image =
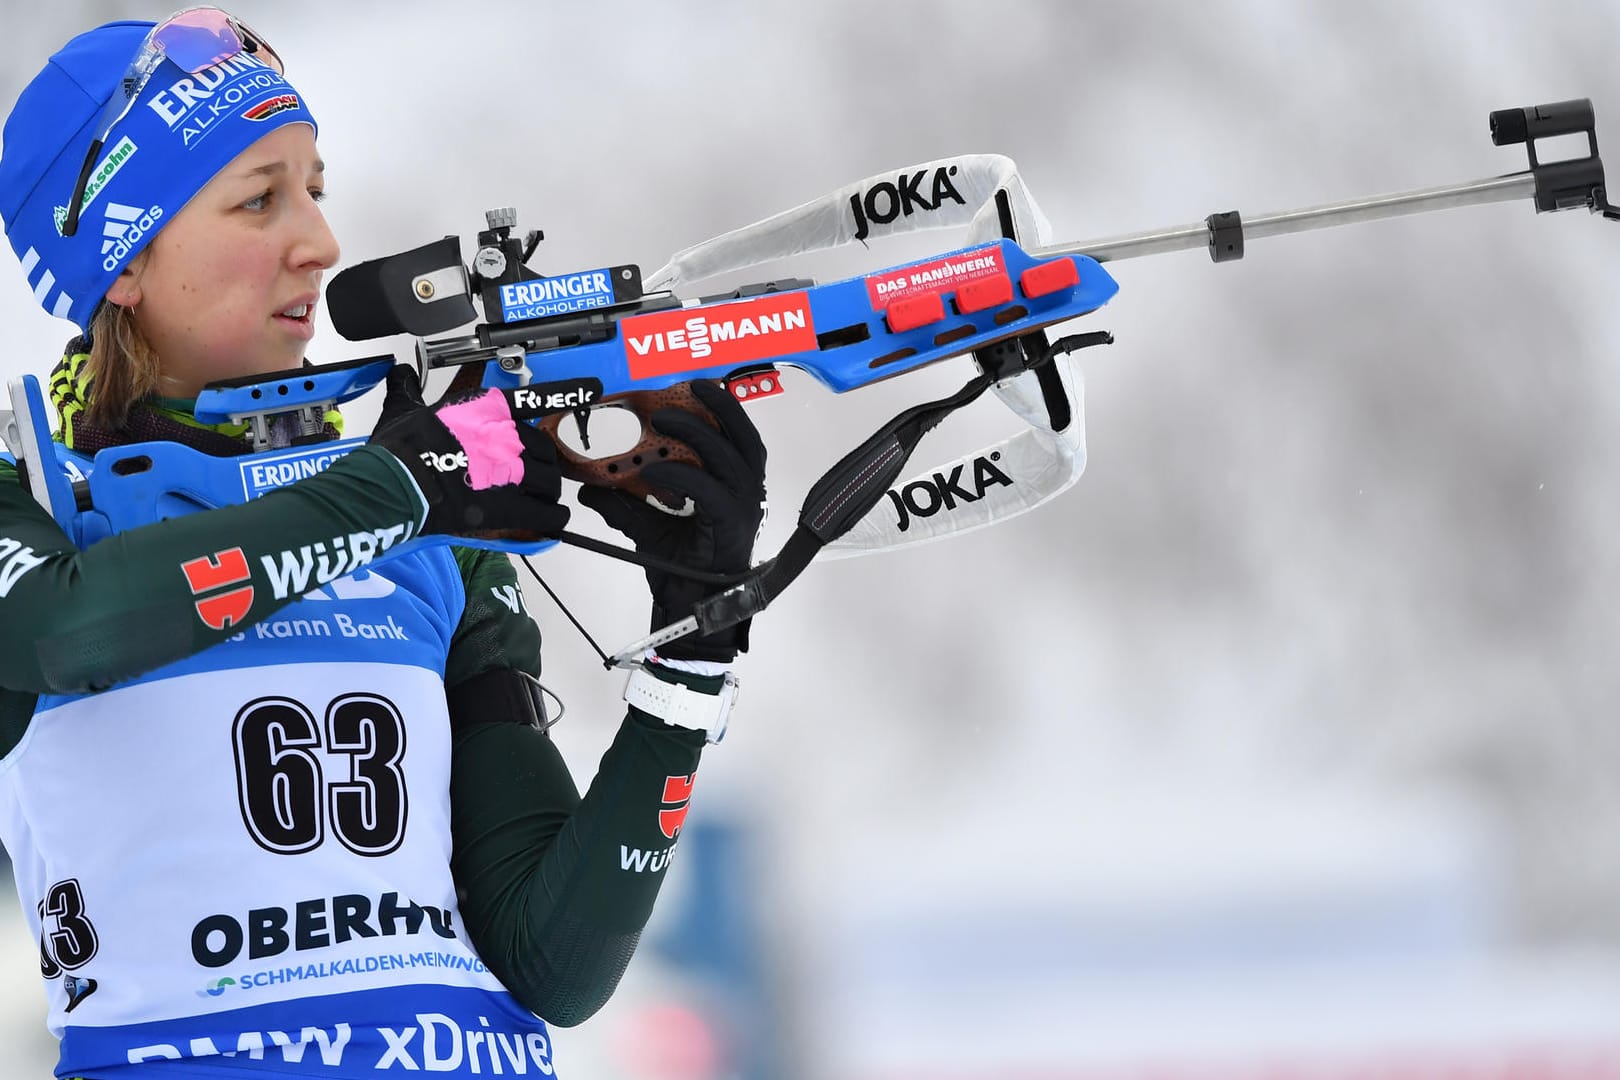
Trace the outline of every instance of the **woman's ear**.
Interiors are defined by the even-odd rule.
[[[143,249],[124,267],[107,292],[107,301],[122,307],[132,308],[138,305],[142,297],[140,279],[148,254],[148,249]]]

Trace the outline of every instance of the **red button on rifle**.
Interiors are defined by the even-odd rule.
[[[967,314],[985,310],[1011,301],[1013,296],[1012,283],[1006,273],[999,274],[962,285],[957,291],[955,301],[958,312]]]
[[[937,292],[895,301],[887,308],[886,317],[890,332],[897,333],[908,331],[942,320],[945,316],[943,298]]]
[[[784,392],[779,373],[775,368],[746,374],[724,380],[724,387],[739,401],[747,401],[759,397],[774,396]]]
[[[1025,295],[1031,299],[1077,286],[1079,282],[1079,271],[1075,262],[1068,258],[1060,258],[1028,268],[1021,276],[1020,283]]]

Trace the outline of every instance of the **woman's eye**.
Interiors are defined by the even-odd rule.
[[[257,212],[268,210],[275,196],[274,190],[267,190],[247,200],[240,204],[243,209]],[[324,202],[328,196],[324,188],[311,188],[306,190],[310,198],[317,203]]]

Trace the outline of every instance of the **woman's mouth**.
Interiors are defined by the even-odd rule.
[[[311,301],[292,305],[274,315],[273,319],[293,333],[306,338],[314,334],[313,319],[314,305]]]

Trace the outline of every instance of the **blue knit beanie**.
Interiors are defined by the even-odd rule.
[[[164,59],[129,110],[107,136],[81,202],[79,225],[74,236],[61,235],[67,207],[103,110],[154,23],[114,21],[80,35],[67,44],[24,89],[6,121],[0,151],[0,217],[36,299],[46,311],[87,329],[94,311],[121,270],[216,173],[261,137],[288,123],[316,124],[302,99],[284,77],[247,52],[236,55],[193,75]]]

